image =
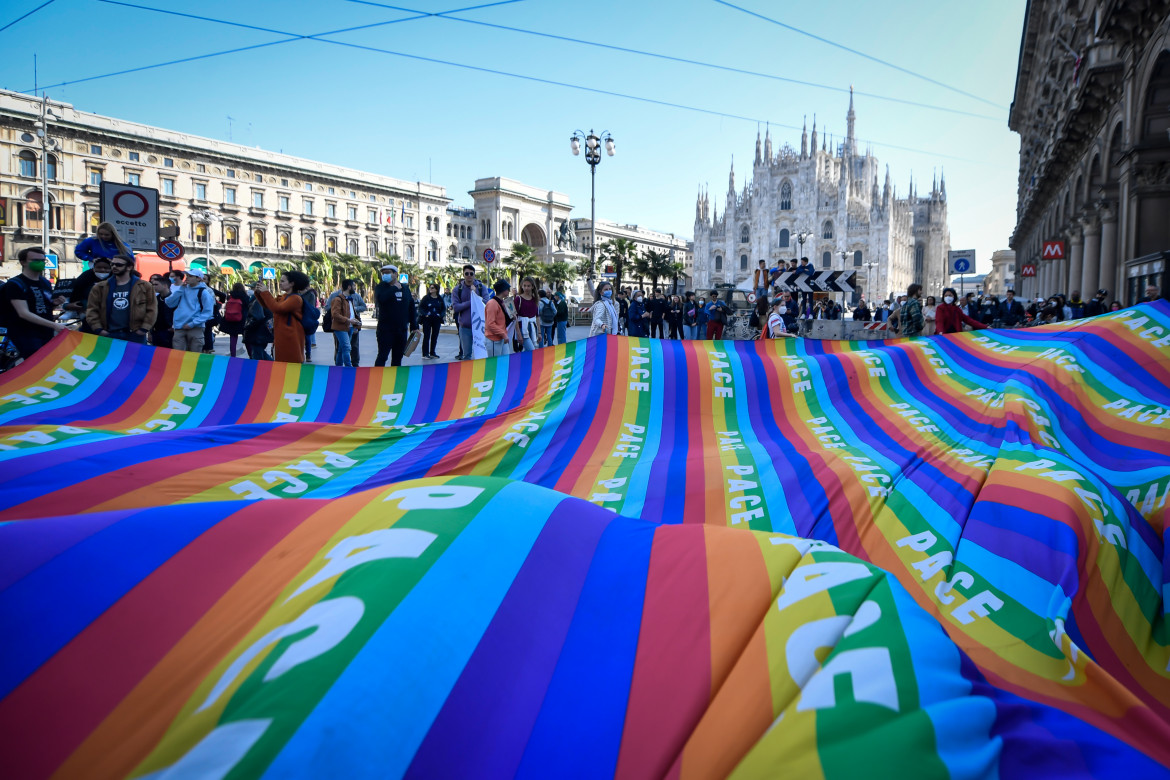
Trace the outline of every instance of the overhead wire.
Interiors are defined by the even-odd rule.
[[[58,83],[42,89],[58,87],[158,68],[301,40],[312,40],[358,50],[404,58],[552,86],[724,118],[797,130],[802,128],[776,121],[609,90],[432,57],[331,39],[324,36],[365,29],[406,21],[498,5],[510,4],[521,0],[506,0],[502,2],[443,12],[426,13],[411,17],[310,35],[306,35],[268,28],[262,31],[288,36],[281,40],[189,57]],[[256,28],[251,25],[195,14],[189,14],[116,0],[98,0],[104,3],[170,15],[176,15],[216,24]],[[980,161],[964,157],[864,139],[858,140],[876,147],[971,163]],[[391,8],[409,13],[411,9]]]
[[[712,0],[714,2],[807,37],[838,49],[845,51],[956,93],[1005,111],[1007,107],[990,100],[950,85],[925,75],[829,39],[801,29],[762,14],[724,0]]]
[[[10,28],[16,24],[55,2],[55,0],[47,0],[40,5],[1,27],[0,28],[0,32],[3,32]]]
[[[836,92],[844,94],[850,92],[849,88],[813,82],[711,62],[589,40],[563,35],[454,16],[454,12],[441,12],[433,15],[437,18],[499,30],[576,44],[699,67]],[[1004,118],[943,106],[857,90],[855,94],[873,99],[952,114],[998,122],[1002,122]],[[370,0],[345,0],[350,3],[413,13],[413,9]]]

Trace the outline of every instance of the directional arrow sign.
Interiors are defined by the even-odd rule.
[[[781,290],[791,292],[795,289],[794,285],[795,285],[794,279],[797,275],[797,272],[784,271],[779,275],[777,283]]]
[[[795,285],[798,290],[805,292],[814,292],[813,288],[809,286],[808,281],[812,278],[802,273],[795,276]]]
[[[846,277],[836,280],[835,285],[839,291],[848,295],[854,294],[856,282],[856,272],[852,272]]]
[[[823,271],[816,274],[811,283],[814,290],[825,292],[831,291],[831,289],[826,282],[833,273],[832,271]]]

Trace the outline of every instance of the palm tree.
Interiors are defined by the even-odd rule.
[[[681,263],[675,262],[670,264],[670,268],[672,279],[672,295],[678,295],[678,283],[679,275],[683,273],[685,266]]]
[[[635,242],[629,239],[616,238],[607,241],[600,246],[604,261],[612,261],[615,267],[616,276],[614,282],[614,287],[620,289],[623,277],[623,269],[632,263],[637,256],[637,246]]]
[[[503,262],[517,274],[520,280],[531,277],[539,281],[544,276],[543,272],[547,269],[546,265],[536,258],[534,248],[523,243],[513,243],[510,254],[503,258]]]
[[[659,279],[670,275],[674,269],[668,253],[656,250],[647,250],[643,255],[646,265],[646,273],[651,279],[653,288],[657,288]]]
[[[645,256],[635,255],[632,261],[632,270],[638,280],[638,286],[641,290],[644,286],[645,277],[650,276],[651,272],[651,268],[649,260]]]
[[[567,284],[575,279],[575,269],[568,261],[560,260],[549,263],[545,271],[547,280],[550,286],[555,289],[558,284]]]

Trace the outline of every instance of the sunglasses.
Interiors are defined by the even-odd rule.
[[[474,272],[464,272],[463,276],[474,276]]]

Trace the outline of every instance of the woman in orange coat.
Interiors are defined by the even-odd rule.
[[[261,284],[256,287],[256,295],[265,307],[273,312],[274,360],[279,362],[300,363],[305,362],[305,332],[302,323],[303,300],[301,294],[310,288],[310,278],[300,271],[283,271],[278,283],[282,294],[277,299]]]

